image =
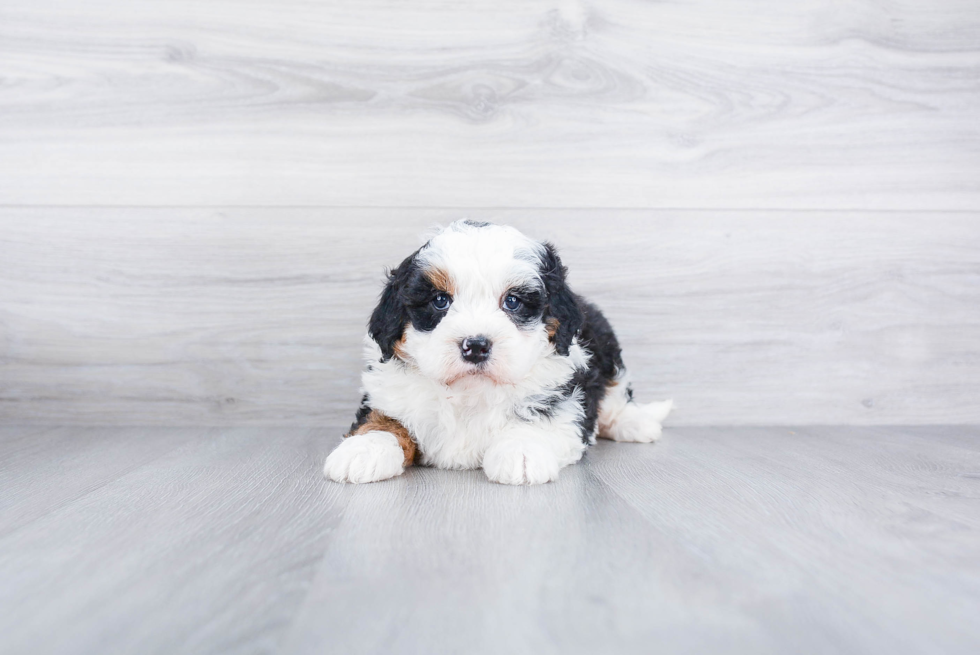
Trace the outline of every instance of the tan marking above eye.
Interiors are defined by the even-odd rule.
[[[455,295],[455,286],[451,278],[447,272],[442,269],[434,268],[425,271],[426,276],[436,289],[445,293],[452,297]]]

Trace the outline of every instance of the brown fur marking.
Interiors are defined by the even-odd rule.
[[[387,416],[376,410],[372,410],[368,416],[366,422],[357,428],[350,436],[376,430],[388,432],[395,436],[404,453],[404,466],[409,466],[414,462],[417,452],[417,448],[407,429],[397,420]]]
[[[554,317],[550,317],[545,321],[546,325],[546,331],[549,336],[552,340],[557,333],[560,324],[558,320]]]
[[[430,269],[426,271],[426,276],[435,288],[446,293],[451,296],[455,296],[455,287],[448,273],[441,269]]]
[[[407,361],[407,356],[404,350],[405,339],[404,334],[393,346],[393,353],[395,357],[403,361]]]

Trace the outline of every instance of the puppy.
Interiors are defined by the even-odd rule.
[[[324,475],[338,482],[369,483],[397,476],[414,463],[449,469],[483,469],[490,481],[508,484],[540,484],[556,479],[560,469],[579,460],[596,436],[621,441],[652,443],[661,433],[661,422],[672,408],[672,401],[642,405],[635,402],[614,331],[598,309],[568,289],[565,270],[552,244],[533,241],[512,227],[464,220],[454,222],[391,271],[365,336],[362,404],[347,436],[325,461]]]

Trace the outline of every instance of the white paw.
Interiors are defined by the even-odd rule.
[[[558,458],[551,449],[533,440],[508,439],[491,446],[485,453],[482,466],[488,478],[492,481],[504,484],[520,485],[525,484],[541,484],[557,479],[560,468]]]
[[[646,404],[629,403],[623,409],[610,430],[610,437],[616,441],[623,442],[650,443],[657,440],[662,432],[661,422],[669,413],[673,406],[673,400]]]
[[[366,483],[388,479],[404,472],[404,452],[396,437],[392,433],[381,431],[371,431],[347,437],[327,458],[324,467],[324,476],[337,482]]]

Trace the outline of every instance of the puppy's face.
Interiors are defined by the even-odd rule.
[[[565,271],[552,246],[533,241],[511,227],[457,220],[393,270],[379,304],[372,316],[368,332],[381,348],[383,361],[394,357],[416,367],[422,374],[445,385],[513,384],[521,380],[540,358],[555,354],[567,356],[570,343],[582,324],[582,316],[572,293],[565,287]]]

